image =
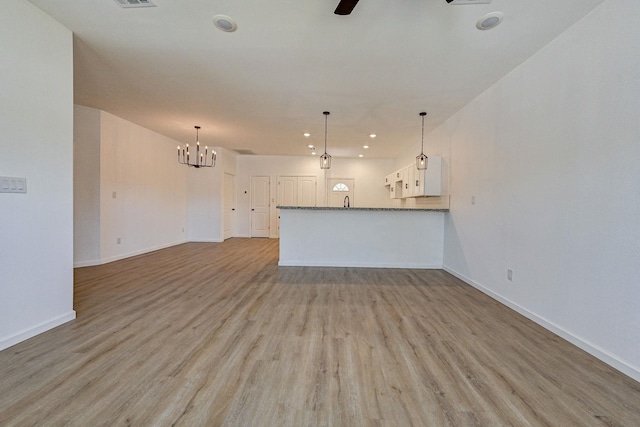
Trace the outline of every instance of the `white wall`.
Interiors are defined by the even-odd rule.
[[[73,181],[73,82],[72,33],[25,0],[5,0],[0,3],[0,141],[0,175],[27,178],[27,194],[0,194],[0,337],[0,350],[75,318],[73,307]]]
[[[215,147],[217,154],[216,166],[212,168],[188,168],[188,203],[189,241],[196,242],[222,242],[224,238],[223,209],[224,196],[223,192],[225,172],[236,176],[236,155],[230,151],[219,147]]]
[[[101,114],[99,110],[75,105],[74,110],[74,202],[74,267],[101,264],[100,243],[100,131]]]
[[[451,211],[446,222],[444,258],[445,268],[640,381],[640,167],[640,121],[637,116],[640,109],[640,45],[632,41],[640,39],[640,3],[636,0],[608,0],[451,118],[437,132],[438,138],[451,143]],[[513,281],[507,281],[507,269],[513,269]]]
[[[101,112],[101,173],[100,248],[102,261],[107,262],[185,242],[187,234],[187,190],[186,167],[177,163],[176,149],[178,142],[105,112]],[[119,237],[121,244],[116,243]]]
[[[75,174],[74,181],[75,230],[74,239],[74,266],[95,265],[116,260],[185,242],[187,234],[187,167],[177,164],[176,155],[178,142],[105,112],[85,107],[75,106],[74,139]]]
[[[276,205],[277,199],[277,177],[282,176],[315,176],[317,184],[316,200],[318,206],[326,206],[326,188],[325,183],[327,178],[354,178],[355,190],[353,206],[364,207],[384,207],[390,205],[389,198],[384,186],[384,177],[393,170],[393,160],[357,159],[349,159],[337,158],[332,159],[332,168],[326,171],[320,169],[318,158],[309,156],[262,156],[240,155],[238,159],[236,226],[236,236],[249,237],[251,233],[250,200],[252,176],[270,176],[271,192],[270,223],[271,237],[278,237],[277,212]]]

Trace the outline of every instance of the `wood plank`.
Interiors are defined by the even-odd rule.
[[[96,267],[75,270],[75,300],[78,319],[0,352],[0,425],[246,425],[383,426],[607,425],[640,426],[640,384],[441,270],[277,267],[278,241],[271,239],[231,239],[221,243],[191,243]]]

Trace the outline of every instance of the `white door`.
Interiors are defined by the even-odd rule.
[[[234,236],[235,196],[235,176],[227,173],[224,176],[223,213],[224,233],[223,235],[225,240]]]
[[[329,207],[343,207],[348,196],[349,206],[354,207],[354,178],[345,178],[341,179],[335,178],[331,178],[327,180],[327,198]]]
[[[297,206],[298,184],[298,178],[294,176],[282,176],[278,178],[278,193],[277,195],[278,205],[283,206]]]
[[[298,191],[297,206],[313,207],[316,206],[316,176],[311,176],[309,177],[298,177]]]
[[[266,176],[255,176],[251,178],[251,237],[269,237],[270,211],[270,206],[269,202],[270,198],[270,177]]]

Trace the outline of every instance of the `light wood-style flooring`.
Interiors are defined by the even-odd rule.
[[[232,239],[220,244],[190,243],[101,266],[75,270],[75,298],[76,320],[0,352],[0,426],[171,426],[640,426],[640,384],[623,375],[441,270],[277,267],[278,241],[266,239]]]

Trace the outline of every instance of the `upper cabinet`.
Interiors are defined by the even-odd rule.
[[[389,188],[391,198],[404,198],[415,197],[440,196],[442,192],[442,157],[428,157],[427,170],[418,170],[414,164],[409,165],[385,177],[385,186]]]

